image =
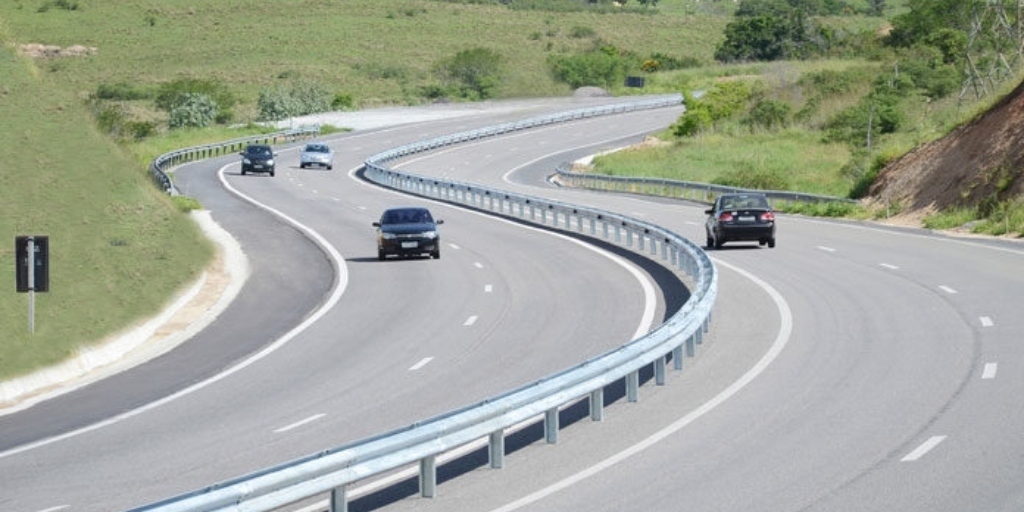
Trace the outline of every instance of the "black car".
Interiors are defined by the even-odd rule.
[[[377,229],[378,260],[385,260],[388,255],[406,256],[427,255],[436,259],[440,259],[440,236],[437,230],[437,225],[443,224],[443,220],[435,220],[428,209],[420,207],[404,207],[388,209],[383,213],[379,221],[372,223]]]
[[[722,195],[717,198],[712,208],[705,211],[708,216],[706,223],[707,248],[719,249],[725,242],[740,241],[756,241],[762,246],[775,247],[776,222],[774,213],[764,193],[732,193]]]
[[[261,144],[249,144],[240,154],[242,158],[241,167],[241,174],[244,175],[255,172],[264,173],[268,173],[273,177],[275,174],[275,163],[274,158],[276,155],[269,145]]]

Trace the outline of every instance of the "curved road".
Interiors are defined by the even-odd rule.
[[[241,297],[213,326],[174,352],[123,374],[9,417],[0,417],[0,510],[111,510],[129,507],[409,423],[511,388],[610,348],[650,327],[641,320],[654,308],[656,321],[679,297],[644,294],[645,282],[673,283],[613,254],[589,249],[572,240],[438,204],[426,203],[445,221],[443,259],[376,263],[369,223],[387,205],[423,202],[367,186],[345,174],[370,154],[414,140],[496,122],[485,115],[341,135],[331,141],[339,153],[335,172],[298,170],[295,150],[281,150],[286,169],[275,178],[240,177],[232,158],[191,166],[177,176],[241,242],[253,261],[254,275]],[[782,216],[776,250],[738,244],[713,254],[722,276],[711,336],[681,372],[670,374],[668,386],[642,388],[640,403],[612,406],[599,425],[583,420],[567,426],[556,448],[532,441],[527,431],[502,470],[475,469],[471,461],[442,468],[442,475],[461,473],[459,479],[442,483],[434,500],[419,499],[407,486],[355,489],[354,511],[386,503],[388,510],[919,510],[1020,510],[1024,505],[1019,475],[1024,474],[1023,412],[1016,399],[1024,382],[1020,366],[1021,244],[957,239],[910,230]],[[478,182],[627,213],[703,241],[700,205],[554,188],[543,179],[558,162],[626,144],[675,120],[678,108],[543,128],[413,157],[400,165],[408,171]],[[207,387],[153,409],[57,442],[29,445],[111,417],[210,377],[266,347],[276,350]],[[215,171],[222,169],[225,184],[314,230],[344,261],[331,261],[295,228],[223,192]],[[322,305],[334,305],[306,329],[281,343],[274,342]]]

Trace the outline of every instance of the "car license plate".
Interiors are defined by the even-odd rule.
[[[409,249],[418,247],[418,243],[414,241],[406,241],[401,243],[401,247],[404,249]]]
[[[738,219],[739,222],[753,222],[755,221],[755,217],[753,216],[739,216]]]

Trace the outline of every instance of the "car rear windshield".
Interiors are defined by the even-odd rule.
[[[722,209],[768,209],[769,205],[765,196],[761,195],[757,195],[753,196],[747,196],[725,197],[722,201]]]

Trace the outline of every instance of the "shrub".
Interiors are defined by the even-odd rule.
[[[788,124],[792,109],[789,104],[779,100],[769,99],[761,99],[754,105],[746,118],[744,119],[744,123],[752,128],[758,128],[770,130],[781,128]]]
[[[232,110],[239,100],[224,84],[214,81],[198,79],[180,79],[159,86],[156,93],[155,102],[158,108],[169,113],[189,94],[196,94],[208,96],[217,106],[217,111],[214,120],[219,123],[229,123],[234,117]]]
[[[351,110],[354,106],[354,100],[351,94],[347,94],[337,93],[331,103],[331,108],[334,110]]]
[[[623,82],[629,69],[639,69],[639,62],[634,65],[634,57],[618,50],[616,47],[605,46],[595,50],[580,54],[565,56],[551,56],[547,61],[554,77],[574,88],[586,86],[612,87]]]
[[[435,67],[435,73],[441,82],[444,89],[454,91],[459,97],[472,100],[492,98],[503,74],[503,57],[498,53],[486,48],[474,48],[461,51],[452,57],[441,61]]]
[[[749,164],[745,164],[738,169],[715,178],[712,183],[725,186],[735,187],[748,189],[769,190],[788,190],[790,186],[788,181],[780,172],[770,169],[758,169]]]
[[[287,119],[297,108],[293,106],[294,101],[288,91],[281,87],[276,87],[271,89],[261,91],[258,96],[257,103],[258,121],[276,121]]]
[[[135,86],[124,82],[120,82],[115,84],[100,84],[94,96],[98,99],[107,100],[115,100],[126,101],[147,99],[153,96],[151,93]]]
[[[185,93],[170,112],[168,124],[171,129],[186,128],[202,128],[210,126],[215,120],[218,109],[217,105],[212,98],[203,94]]]

